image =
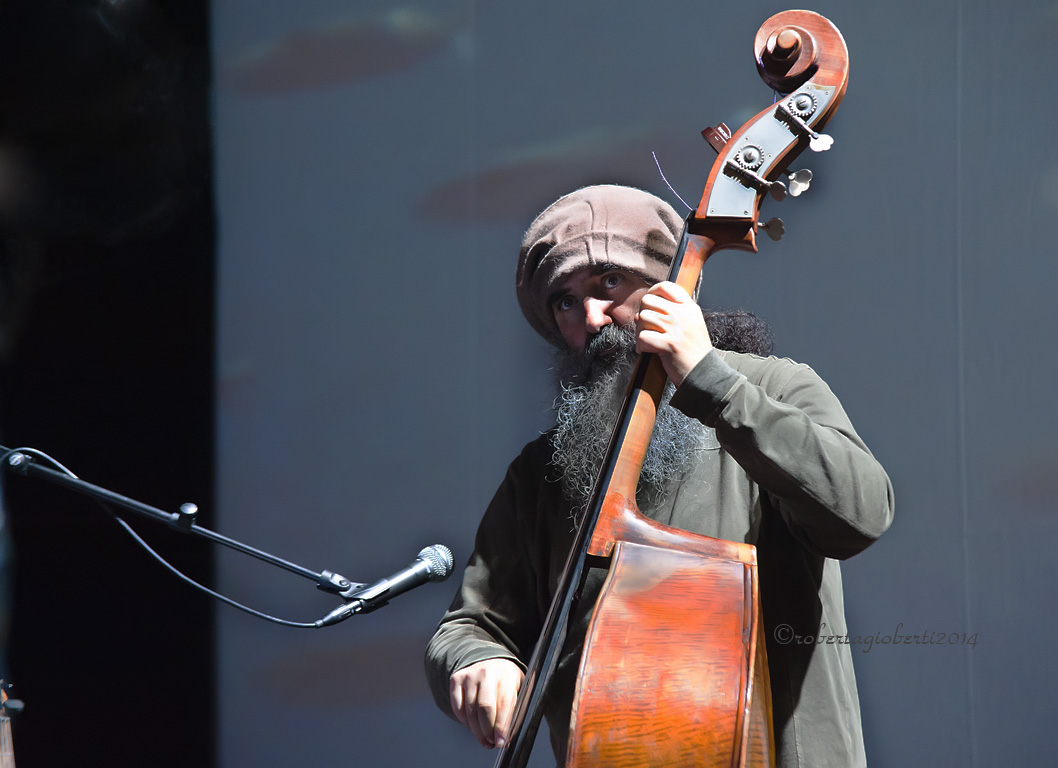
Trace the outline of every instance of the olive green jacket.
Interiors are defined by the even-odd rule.
[[[676,391],[671,405],[715,430],[694,468],[669,486],[661,504],[640,505],[645,515],[667,525],[722,539],[756,545],[779,765],[785,768],[854,768],[865,765],[858,698],[844,613],[839,561],[864,549],[889,527],[893,512],[892,487],[886,474],[855,432],[836,397],[810,367],[785,359],[715,351],[698,365]],[[549,464],[551,449],[546,435],[528,444],[513,463],[482,520],[462,584],[426,651],[427,675],[438,705],[449,714],[449,677],[458,669],[489,658],[509,658],[524,667],[536,641],[573,538],[569,506]],[[605,573],[589,571],[545,711],[557,760],[563,761],[580,648]]]

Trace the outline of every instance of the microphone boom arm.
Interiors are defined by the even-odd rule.
[[[36,462],[28,449],[7,449],[0,445],[0,453],[3,457],[3,468],[30,477],[35,477],[107,503],[129,510],[149,519],[162,523],[174,530],[209,540],[314,581],[318,589],[335,594],[342,595],[367,585],[355,584],[339,574],[328,570],[316,572],[203,527],[195,522],[197,507],[192,504],[183,504],[179,513],[170,513],[82,480],[73,475],[45,467]]]

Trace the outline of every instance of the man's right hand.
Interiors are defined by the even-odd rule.
[[[524,675],[519,666],[508,659],[498,658],[474,663],[455,672],[450,679],[450,700],[452,712],[460,723],[468,727],[481,744],[487,748],[503,747],[507,740],[517,697]]]

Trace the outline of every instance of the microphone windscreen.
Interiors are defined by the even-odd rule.
[[[429,580],[438,582],[447,579],[453,569],[453,554],[448,547],[439,544],[423,548],[417,556],[426,562],[429,568]]]

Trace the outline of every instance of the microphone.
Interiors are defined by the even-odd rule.
[[[439,544],[422,548],[413,563],[391,576],[369,585],[355,585],[341,594],[350,601],[334,610],[325,617],[315,622],[315,627],[329,626],[344,620],[355,614],[370,612],[387,604],[389,599],[430,581],[443,581],[450,575],[453,565],[453,555],[448,547]]]

